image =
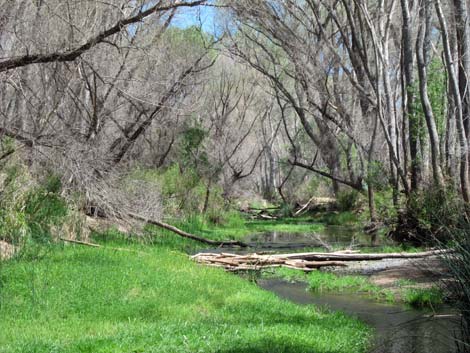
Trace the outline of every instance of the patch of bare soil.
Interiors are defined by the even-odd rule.
[[[404,280],[408,280],[417,283],[421,287],[428,287],[436,284],[436,282],[449,276],[443,262],[438,258],[429,258],[422,260],[404,261],[400,264],[384,269],[373,274],[370,277],[371,282],[382,287],[392,287],[396,285],[397,281]]]
[[[336,268],[332,271],[339,274],[352,274],[369,276],[370,281],[378,286],[398,291],[404,287],[411,288],[429,288],[450,277],[444,263],[437,257],[430,257],[421,259],[391,259],[376,261],[360,261],[348,264],[348,268]],[[405,281],[410,281],[409,285]]]

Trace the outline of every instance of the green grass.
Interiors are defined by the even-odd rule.
[[[238,213],[230,213],[220,224],[215,224],[199,216],[191,217],[175,222],[169,222],[189,232],[201,235],[211,239],[219,240],[234,239],[241,240],[248,235],[256,233],[272,232],[305,233],[312,233],[321,231],[324,227],[322,223],[315,222],[310,218],[284,218],[277,220],[250,220],[242,218]]]
[[[431,288],[410,288],[406,290],[404,294],[404,301],[414,307],[418,308],[435,307],[443,303],[443,295],[442,291],[438,288],[433,287]]]
[[[439,289],[434,287],[428,288],[420,288],[412,287],[417,284],[412,281],[404,279],[398,280],[393,287],[395,289],[384,288],[376,285],[370,282],[367,277],[347,275],[348,276],[338,276],[332,273],[316,271],[308,274],[307,279],[309,285],[309,289],[316,292],[348,292],[361,293],[375,298],[378,300],[397,303],[401,302],[417,308],[431,308],[439,305],[443,303],[443,293]],[[296,279],[300,279],[299,275]]]
[[[422,247],[416,247],[408,245],[382,245],[384,246],[374,247],[363,247],[359,249],[361,253],[415,253],[424,251],[428,250]]]
[[[394,301],[393,293],[388,290],[372,284],[365,276],[338,276],[332,273],[317,271],[313,271],[308,277],[309,289],[318,292],[355,292],[364,293],[379,299],[385,300],[390,302]]]
[[[198,265],[190,261],[186,255],[174,249],[175,243],[134,244],[111,233],[106,236],[113,246],[125,247],[139,252],[117,251],[105,247],[100,249],[71,246],[53,248],[38,260],[18,259],[0,265],[0,351],[4,353],[51,352],[239,352],[317,352],[334,353],[365,352],[371,333],[365,325],[340,313],[324,313],[311,306],[299,306],[281,299],[249,282],[221,270]]]
[[[281,267],[273,268],[274,269],[265,270],[261,273],[260,277],[269,279],[272,278],[279,279],[279,278],[289,282],[307,282],[310,275],[305,272],[293,269]]]
[[[422,288],[416,287],[416,283],[407,279],[400,279],[395,282],[392,289],[380,287],[370,282],[367,277],[361,276],[339,276],[329,272],[315,271],[307,274],[301,271],[284,268],[278,268],[271,271],[265,271],[261,276],[265,278],[281,278],[290,282],[300,281],[307,282],[310,290],[316,292],[356,293],[375,298],[376,300],[394,303],[404,303],[416,308],[432,308],[442,304],[444,295],[441,290],[435,287],[427,288]]]

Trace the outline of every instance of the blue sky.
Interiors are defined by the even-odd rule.
[[[202,21],[202,26],[203,30],[209,33],[215,33],[215,18],[216,12],[215,8],[202,6],[203,7],[193,8],[179,9],[178,13],[173,21],[173,25],[177,26],[181,28],[186,28],[195,25],[199,25]]]

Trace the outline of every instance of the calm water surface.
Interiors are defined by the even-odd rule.
[[[455,353],[456,351],[453,340],[454,331],[458,329],[458,318],[450,308],[442,308],[435,312],[415,310],[406,306],[385,304],[354,294],[337,294],[325,293],[317,294],[309,292],[305,283],[292,283],[282,280],[270,279],[258,281],[259,286],[274,293],[283,298],[299,304],[314,304],[318,306],[347,313],[360,319],[376,330],[375,346],[371,352],[378,353]]]

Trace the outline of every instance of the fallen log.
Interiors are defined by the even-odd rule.
[[[278,219],[278,217],[262,214],[257,215],[258,218],[268,220],[274,220]]]
[[[348,265],[347,264],[343,262],[339,261],[316,261],[296,260],[286,260],[285,264],[298,267],[316,268],[330,266],[340,266],[344,267]]]
[[[326,253],[313,252],[309,253],[276,254],[270,256],[276,257],[292,259],[315,260],[322,261],[326,260],[349,261],[383,260],[386,259],[411,259],[422,258],[447,254],[454,252],[451,250],[433,250],[429,251],[412,253],[345,253],[340,252]]]
[[[309,199],[307,203],[300,208],[299,210],[294,213],[294,216],[296,216],[300,215],[303,211],[307,209],[311,203],[315,198],[315,196],[313,196],[313,197]]]
[[[151,224],[170,231],[182,237],[190,239],[206,244],[220,247],[225,246],[231,246],[248,247],[248,244],[240,241],[217,241],[205,238],[195,235],[191,234],[171,225],[165,223],[160,221],[154,220],[150,220],[142,216],[132,213],[127,214],[132,218],[146,223]]]
[[[259,270],[267,268],[280,267],[290,268],[309,272],[322,267],[331,266],[347,266],[348,261],[363,261],[372,260],[395,259],[399,258],[404,259],[412,259],[443,255],[452,251],[436,250],[414,253],[362,254],[353,252],[346,250],[329,253],[320,253],[316,252],[308,253],[278,254],[262,255],[254,253],[250,254],[240,255],[224,253],[220,254],[214,254],[202,253],[192,256],[192,259],[199,263],[205,264],[211,266],[222,267],[229,271],[246,270]]]

